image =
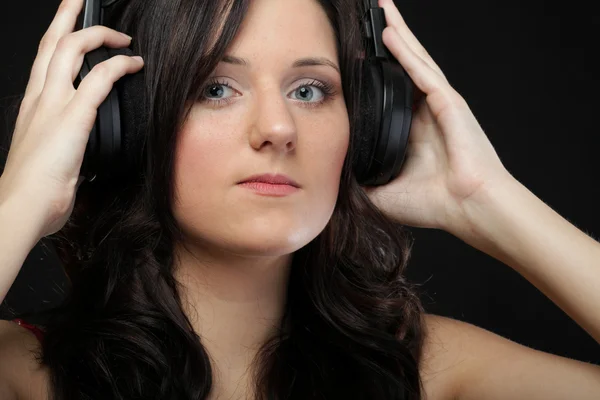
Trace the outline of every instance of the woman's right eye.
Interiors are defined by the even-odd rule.
[[[217,84],[216,85],[212,85],[208,87],[205,93],[208,98],[221,98],[226,91],[227,93],[227,89],[232,90],[223,85]]]
[[[218,105],[226,103],[230,101],[232,97],[235,97],[235,90],[226,82],[212,81],[207,84],[204,89],[202,93],[202,100],[208,103],[213,103],[214,105]]]

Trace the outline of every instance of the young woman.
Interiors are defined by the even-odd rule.
[[[0,300],[6,295],[29,251],[42,238],[53,234],[71,283],[69,298],[37,336],[13,321],[0,322],[0,398],[9,399],[600,399],[600,367],[529,349],[471,325],[423,313],[417,294],[402,275],[412,245],[403,225],[443,229],[512,267],[532,282],[600,342],[600,245],[556,214],[507,172],[469,108],[404,23],[392,0],[380,0],[388,22],[382,39],[423,94],[415,109],[408,160],[399,177],[381,187],[359,187],[351,167],[356,135],[361,135],[357,54],[361,54],[360,0],[128,0],[115,12],[114,29],[99,26],[72,32],[84,0],[64,0],[41,42],[18,117],[6,167],[0,179]],[[80,166],[97,109],[118,79],[143,69],[148,115],[136,153],[145,161],[126,183],[79,183]],[[96,67],[75,90],[73,83],[86,53],[103,45],[112,48],[132,47],[144,60],[118,55]],[[289,184],[285,193],[267,195],[260,183],[241,183],[258,174],[286,174]]]

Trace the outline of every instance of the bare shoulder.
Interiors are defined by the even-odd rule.
[[[39,342],[33,333],[11,321],[0,320],[0,393],[2,399],[43,400],[47,399],[46,391],[48,379],[47,371],[39,365],[36,357],[40,350]]]
[[[455,328],[453,320],[427,313],[424,317],[424,340],[422,356],[419,368],[425,391],[425,400],[448,400],[457,398],[459,386],[459,378],[462,374],[461,370],[465,367],[463,360],[464,355],[457,347],[456,336],[453,332]]]
[[[486,330],[467,323],[452,319],[429,314],[424,317],[425,338],[420,369],[425,391],[425,398],[429,400],[446,399],[468,400],[473,399],[525,399],[529,400],[542,399],[600,399],[600,370],[599,366],[546,353],[524,346]]]

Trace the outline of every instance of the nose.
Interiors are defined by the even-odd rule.
[[[267,89],[261,91],[254,102],[255,106],[252,111],[253,116],[253,125],[250,130],[250,142],[253,148],[257,150],[261,150],[265,147],[272,147],[274,151],[285,153],[291,152],[295,149],[297,141],[297,133],[296,124],[290,109],[291,106],[283,94],[277,89]]]

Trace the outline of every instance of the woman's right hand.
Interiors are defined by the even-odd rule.
[[[89,136],[95,122],[98,108],[111,91],[113,84],[126,74],[138,72],[143,66],[143,60],[125,56],[115,56],[95,66],[75,90],[73,83],[82,67],[84,54],[102,46],[120,48],[129,46],[130,38],[112,29],[102,26],[96,26],[73,32],[78,16],[82,9],[84,0],[63,0],[49,28],[41,40],[24,97],[21,104],[5,168],[0,180],[0,203],[9,198],[15,199],[24,212],[40,218],[40,238],[55,233],[63,227],[72,212],[76,193],[80,180],[79,174]]]

